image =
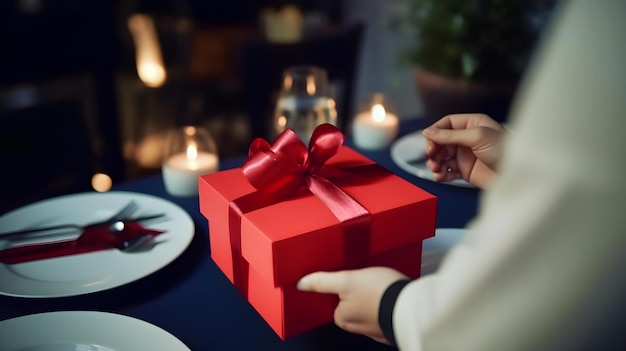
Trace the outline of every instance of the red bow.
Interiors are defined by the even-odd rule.
[[[262,138],[255,139],[249,148],[249,156],[242,166],[243,173],[253,187],[276,200],[292,194],[302,186],[306,186],[315,195],[320,198],[339,220],[344,221],[363,215],[368,215],[367,210],[329,181],[318,174],[326,162],[339,151],[345,140],[344,134],[337,128],[330,124],[322,124],[315,129],[310,140],[308,149],[293,130],[289,129],[280,134],[272,146]]]
[[[272,146],[266,140],[258,138],[253,141],[249,149],[249,157],[242,166],[242,171],[248,180],[256,189],[274,193],[284,191],[293,191],[299,187],[305,185],[305,180],[308,175],[315,174],[329,158],[336,154],[343,144],[345,138],[342,132],[331,124],[322,124],[313,131],[308,150],[293,130],[288,129],[279,135]]]
[[[247,292],[247,264],[241,254],[241,215],[248,212],[270,205],[296,192],[302,187],[306,187],[327,206],[330,211],[343,223],[346,245],[347,266],[358,266],[367,255],[368,240],[361,239],[369,234],[370,216],[368,211],[355,200],[327,179],[318,174],[330,158],[336,154],[343,145],[345,138],[342,132],[332,124],[323,124],[314,129],[308,149],[292,129],[286,129],[271,146],[265,139],[258,138],[251,143],[248,158],[241,167],[243,174],[257,191],[237,199],[231,203],[229,214],[229,226],[231,246],[233,257],[233,276],[235,285],[245,296]]]

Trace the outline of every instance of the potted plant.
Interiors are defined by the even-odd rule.
[[[413,34],[411,42],[402,49],[401,59],[414,67],[417,87],[427,116],[437,119],[448,113],[473,112],[487,113],[497,120],[504,121],[517,86],[538,41],[546,16],[554,5],[554,0],[528,0],[520,1],[498,0],[407,0],[407,6],[401,15],[395,18],[392,28]]]

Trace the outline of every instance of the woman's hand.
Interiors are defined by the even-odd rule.
[[[316,292],[337,294],[340,300],[334,314],[335,323],[341,328],[347,331],[365,335],[379,342],[389,344],[384,336],[379,324],[378,317],[381,298],[388,287],[393,283],[402,279],[409,279],[403,274],[390,268],[382,267],[370,267],[364,269],[333,272],[315,272],[301,278],[297,285],[299,290]]]
[[[495,174],[495,168],[501,153],[501,141],[506,131],[500,124],[484,114],[452,114],[444,117],[423,131],[428,143],[426,152],[428,157],[427,166],[432,170],[436,181],[450,181],[461,178],[480,188],[487,188]]]

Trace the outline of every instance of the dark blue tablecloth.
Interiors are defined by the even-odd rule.
[[[166,193],[160,174],[148,177],[115,186],[114,190],[139,192],[158,196],[178,204],[190,214],[195,223],[196,229],[194,238],[188,249],[172,263],[151,275],[129,284],[105,291],[73,297],[39,299],[0,297],[0,320],[40,312],[72,310],[106,311],[138,318],[158,326],[179,338],[192,350],[390,350],[387,346],[375,342],[365,337],[344,332],[332,324],[317,329],[286,341],[281,341],[264,321],[230,283],[210,258],[207,220],[199,213],[198,197],[176,198]],[[476,213],[479,190],[456,187],[420,179],[405,172],[395,165],[389,156],[389,149],[375,151],[360,151],[386,168],[438,197],[437,227],[464,227]],[[417,119],[402,122],[401,135],[422,128],[428,122]],[[244,161],[243,157],[222,161],[222,169],[237,167]]]

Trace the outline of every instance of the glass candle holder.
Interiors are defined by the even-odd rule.
[[[395,111],[395,107],[392,101],[381,93],[376,93],[363,100],[353,120],[351,128],[352,138],[355,146],[362,149],[371,150],[382,149],[388,147],[397,136],[399,127],[399,119]]]
[[[170,131],[165,139],[165,149],[162,167],[162,173],[165,187],[169,194],[182,197],[189,196],[193,196],[198,194],[198,178],[199,176],[217,171],[219,167],[219,159],[217,147],[213,138],[207,130],[203,128],[195,126],[187,126]]]
[[[326,70],[319,66],[294,66],[287,69],[283,72],[282,83],[274,114],[274,138],[287,128],[292,129],[301,139],[307,145],[314,129],[319,125],[324,123],[337,124],[337,116],[336,103],[331,90]]]

